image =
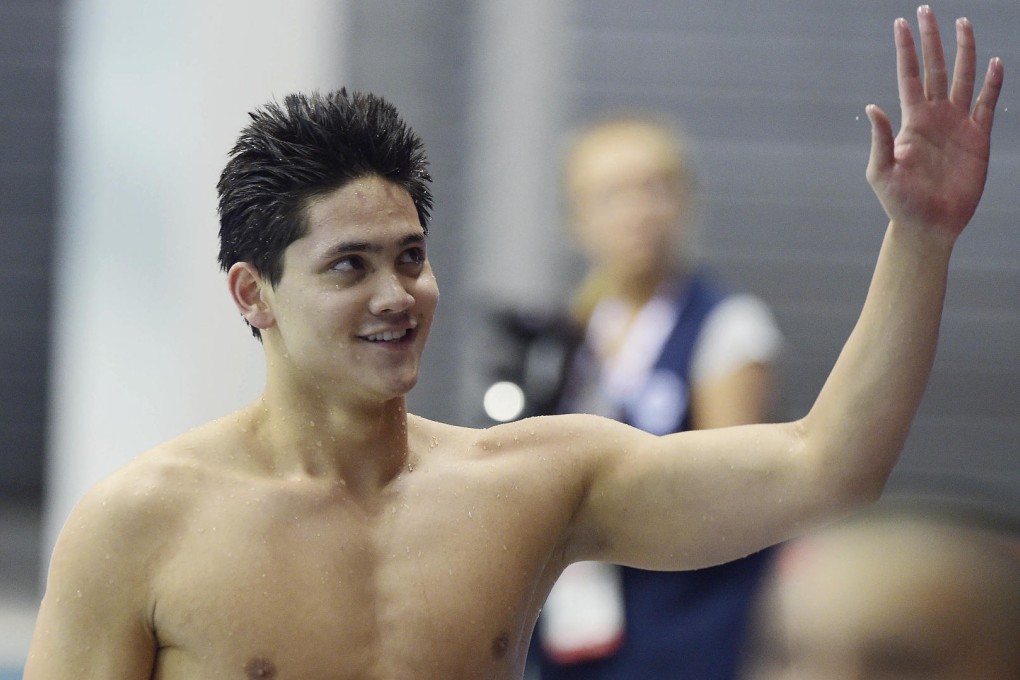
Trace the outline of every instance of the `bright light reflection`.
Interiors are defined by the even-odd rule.
[[[492,419],[498,422],[507,422],[518,418],[523,413],[525,405],[525,398],[523,390],[515,383],[507,381],[501,381],[493,384],[486,391],[483,398],[483,407],[487,415]]]

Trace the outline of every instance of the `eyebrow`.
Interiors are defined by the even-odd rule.
[[[386,246],[377,242],[363,241],[342,241],[331,246],[322,253],[322,259],[328,259],[353,253],[378,253],[383,251]],[[425,240],[424,234],[414,233],[404,236],[397,244],[398,249],[413,245],[423,244]]]

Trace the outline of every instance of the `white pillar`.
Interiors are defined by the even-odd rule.
[[[570,0],[485,0],[476,6],[474,61],[476,65],[470,99],[472,105],[469,137],[466,226],[466,277],[475,304],[490,310],[502,305],[538,309],[562,304],[569,282],[570,245],[563,227],[560,206],[560,169],[569,100],[572,46],[565,41],[573,4]],[[469,342],[462,413],[478,413],[480,398],[486,386],[485,368],[491,364],[491,337],[473,325],[463,330]]]
[[[474,55],[477,65],[471,96],[472,108],[470,131],[468,232],[474,249],[467,265],[471,278],[486,294],[524,304],[563,286],[565,282],[557,261],[567,249],[559,211],[561,150],[566,122],[570,46],[564,42],[571,4],[569,0],[486,0],[478,4]]]
[[[58,237],[56,256],[47,498],[43,546],[47,558],[66,515],[88,487],[142,451],[189,428],[243,406],[258,394],[264,377],[261,350],[232,307],[216,258],[218,247],[215,185],[232,143],[254,106],[297,89],[331,89],[343,83],[344,3],[331,0],[181,0],[166,3],[134,0],[69,0],[66,19],[67,33],[64,70]]]

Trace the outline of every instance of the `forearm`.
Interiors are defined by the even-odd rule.
[[[935,354],[945,290],[951,244],[947,239],[891,223],[886,233],[868,294],[858,321],[809,414],[801,421],[805,454],[815,458],[824,484],[830,485],[833,496],[855,503],[878,494],[895,464],[923,394]]]

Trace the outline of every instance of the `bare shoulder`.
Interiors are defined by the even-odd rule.
[[[532,492],[529,502],[545,503],[554,506],[558,503],[571,514],[597,479],[603,478],[623,458],[652,443],[656,438],[637,429],[607,418],[582,414],[535,417],[478,429],[456,427],[423,421],[429,447],[422,446],[438,465],[448,468],[449,464],[480,464],[484,470],[485,484],[506,484],[529,488]]]
[[[230,469],[219,463],[230,444],[224,441],[222,424],[215,422],[179,436],[143,453],[89,489],[78,502],[64,524],[53,557],[56,567],[64,557],[80,563],[96,559],[109,563],[114,560],[151,562],[155,552],[165,547],[174,536],[176,527],[187,517],[191,508],[221,482]]]
[[[457,503],[468,503],[475,518],[485,518],[490,527],[501,526],[502,535],[518,539],[522,554],[533,553],[536,560],[549,563],[545,574],[552,580],[569,561],[594,552],[601,538],[583,513],[591,489],[621,455],[652,436],[610,419],[588,415],[556,415],[531,418],[480,429],[454,427],[417,418],[409,420],[412,448],[423,452],[421,474],[408,476],[435,489],[456,489]],[[453,500],[445,498],[429,507],[454,508]],[[495,511],[490,519],[485,513],[486,507]],[[420,486],[414,492],[426,497]]]
[[[196,492],[195,485],[187,483],[198,476],[199,466],[190,461],[179,444],[170,442],[144,453],[93,486],[81,498],[65,522],[54,555],[55,560],[70,551],[76,560],[88,555],[125,557],[122,547],[129,544],[134,555],[140,556],[140,550],[146,546],[164,540],[187,504],[188,496]]]
[[[414,420],[433,446],[440,442],[456,443],[452,448],[464,457],[481,458],[510,454],[529,456],[545,456],[597,458],[601,455],[618,450],[630,440],[650,436],[640,431],[608,418],[583,414],[539,416],[483,428],[459,427],[418,418]]]
[[[200,481],[209,475],[197,464],[198,456],[189,452],[189,446],[201,440],[190,434],[144,453],[88,490],[76,505],[64,523],[51,557],[45,593],[42,601],[25,677],[66,677],[66,669],[88,667],[104,677],[128,677],[127,671],[148,677],[155,648],[154,613],[158,599],[155,584],[159,566],[173,550],[182,525],[195,498],[207,484]],[[93,635],[100,626],[103,636]]]
[[[483,448],[490,449],[494,446],[516,446],[530,455],[542,457],[550,456],[570,460],[572,464],[585,463],[596,464],[636,445],[639,441],[652,438],[648,434],[630,426],[605,417],[583,414],[566,414],[530,418],[489,428],[479,437]]]

